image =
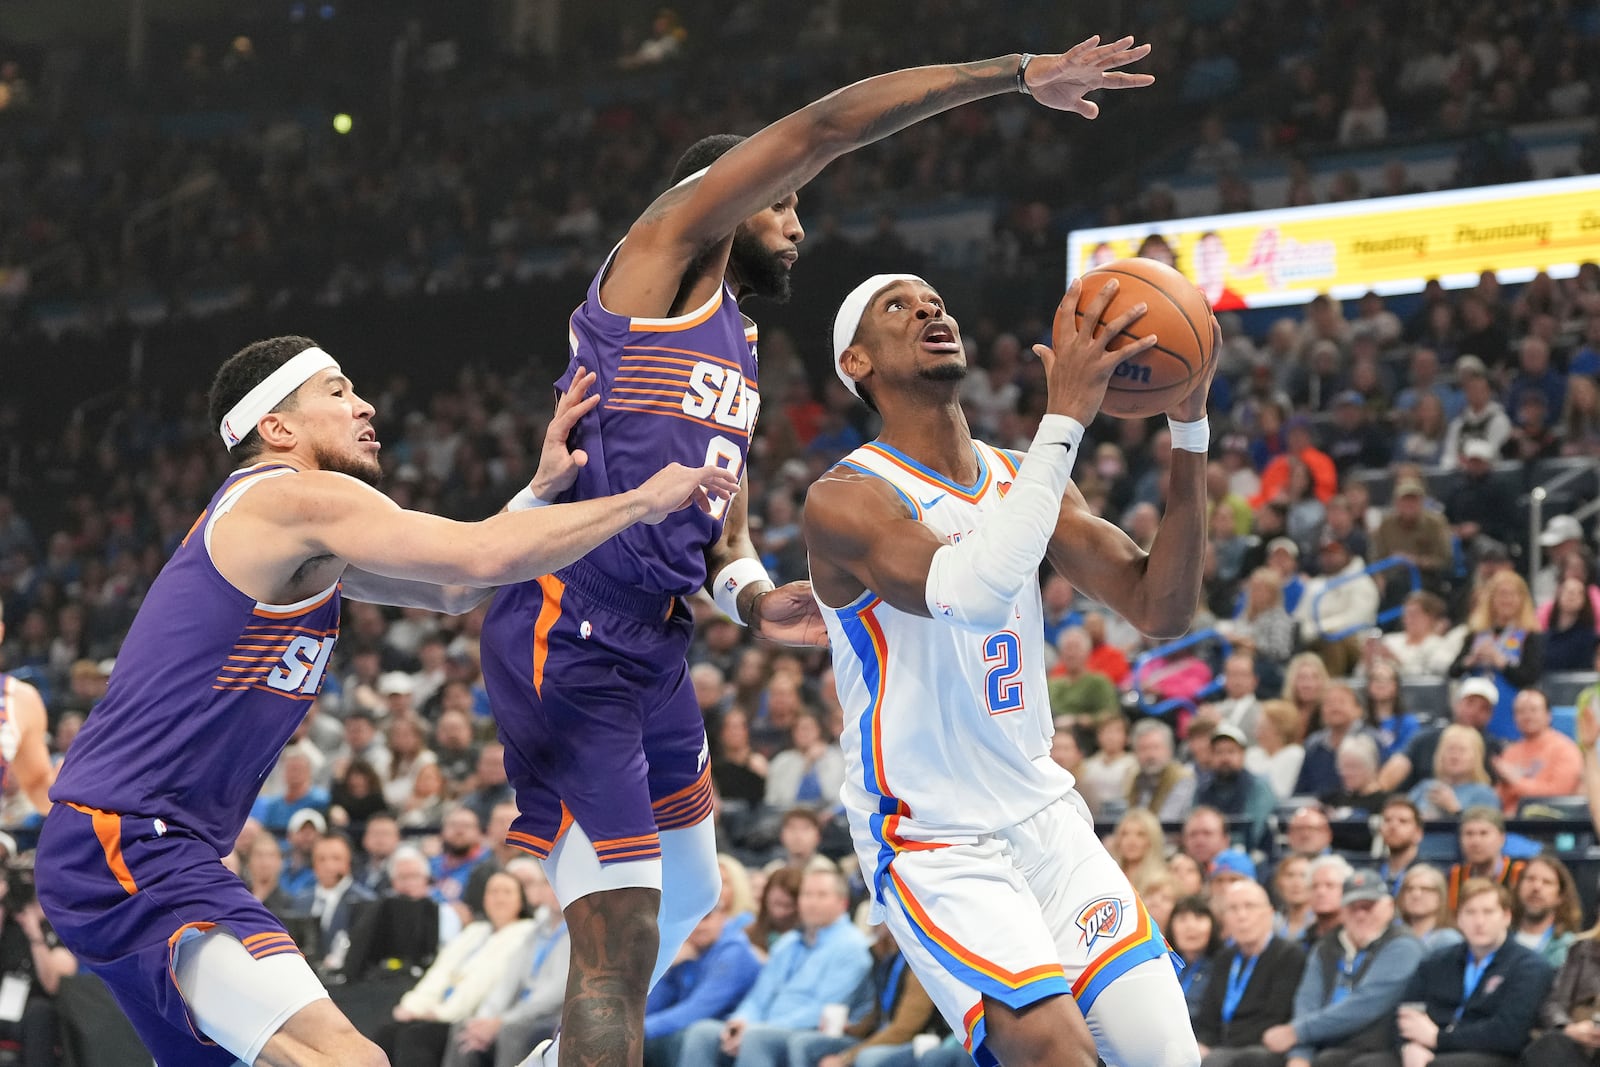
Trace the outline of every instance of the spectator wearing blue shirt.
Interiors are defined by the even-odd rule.
[[[326,819],[314,809],[306,808],[289,817],[287,829],[288,848],[279,881],[282,891],[292,899],[304,892],[313,889],[316,883],[312,862],[312,855],[316,844],[327,831]]]
[[[723,1019],[751,989],[762,967],[742,923],[733,921],[725,901],[703,918],[690,934],[678,956],[649,994],[644,1021],[644,1067],[670,1067],[678,1061],[685,1031],[695,1022]]]
[[[483,841],[483,832],[477,816],[469,807],[457,806],[444,816],[440,834],[441,852],[431,862],[431,876],[434,884],[433,897],[442,903],[456,905],[463,900],[469,880],[478,866],[493,859],[493,854]]]
[[[1363,714],[1356,692],[1348,685],[1336,683],[1327,686],[1323,694],[1321,709],[1323,728],[1312,734],[1305,742],[1305,754],[1293,795],[1323,796],[1339,791],[1343,786],[1337,770],[1337,755],[1340,744],[1349,736],[1366,732],[1366,728],[1361,722]]]
[[[314,786],[311,761],[306,754],[294,749],[287,749],[282,756],[284,790],[282,794],[259,797],[252,809],[252,816],[274,835],[281,836],[286,833],[292,816],[301,809],[312,809],[322,815],[326,814],[330,801],[329,791]]]
[[[848,916],[848,888],[843,876],[833,869],[813,869],[804,875],[798,905],[801,927],[779,938],[755,983],[725,1024],[709,1019],[692,1024],[684,1035],[677,1067],[784,1067],[789,1037],[795,1031],[817,1029],[824,1005],[848,1003],[872,964],[867,939],[851,923]]]

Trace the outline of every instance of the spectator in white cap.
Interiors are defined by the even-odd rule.
[[[384,673],[378,680],[378,691],[384,702],[387,720],[391,723],[402,718],[407,718],[415,714],[414,699],[416,686],[414,678],[406,672],[397,670]]]
[[[1424,778],[1431,775],[1436,751],[1446,726],[1437,725],[1418,731],[1403,751],[1390,757],[1380,772],[1380,783],[1386,791],[1408,791]],[[1465,680],[1458,686],[1453,707],[1453,722],[1475,729],[1483,735],[1492,715],[1500,693],[1494,683],[1486,679],[1474,677]],[[1492,774],[1492,760],[1503,752],[1504,744],[1500,739],[1485,734],[1484,770]]]
[[[316,843],[327,831],[326,819],[314,809],[306,808],[296,812],[289,818],[287,830],[288,847],[280,880],[283,891],[291,898],[315,885],[315,878],[312,860]]]
[[[1553,599],[1565,564],[1569,557],[1581,554],[1585,549],[1587,541],[1582,524],[1574,517],[1565,514],[1553,516],[1547,523],[1538,541],[1544,554],[1544,564],[1535,576],[1531,586],[1534,601],[1541,604]]]
[[[1221,721],[1214,726],[1211,739],[1211,771],[1195,795],[1195,804],[1215,808],[1226,816],[1250,820],[1248,843],[1253,847],[1264,843],[1266,822],[1277,805],[1276,795],[1268,783],[1245,769],[1245,757],[1248,741],[1243,731],[1229,721]]]

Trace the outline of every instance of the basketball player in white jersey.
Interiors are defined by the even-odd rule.
[[[833,326],[836,363],[841,380],[884,417],[881,436],[845,459],[810,489],[804,518],[812,581],[829,629],[841,702],[847,710],[843,742],[849,765],[842,796],[873,897],[918,976],[980,1065],[1094,1065],[1097,1054],[1113,1067],[1194,1067],[1200,1058],[1168,948],[1125,877],[1097,839],[1071,776],[1049,759],[1052,726],[1046,689],[1038,567],[1044,557],[1074,584],[1153,636],[1177,636],[1189,627],[1199,596],[1204,543],[1207,373],[1169,414],[1175,447],[1166,515],[1148,555],[1113,525],[1091,515],[1069,477],[1086,424],[1095,417],[1116,364],[1154,344],[1153,336],[1108,354],[1105,340],[1133,327],[1145,309],[1138,305],[1095,334],[1117,284],[1109,281],[1074,323],[1081,282],[1074,281],[1056,313],[1052,345],[1035,347],[1048,378],[1048,410],[1025,457],[971,439],[958,392],[966,370],[958,326],[925,280],[880,274],[847,296]]]
[[[48,791],[55,777],[45,739],[48,727],[46,708],[36,687],[0,671],[0,785],[14,776],[21,791],[41,815],[47,814],[50,807]],[[0,605],[0,644],[4,641],[5,630],[2,605]]]

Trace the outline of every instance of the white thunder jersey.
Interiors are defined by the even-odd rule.
[[[914,841],[951,843],[1020,823],[1073,790],[1074,777],[1049,758],[1052,725],[1043,655],[1043,614],[1039,588],[1031,584],[1013,607],[1010,626],[986,635],[961,628],[944,619],[923,617],[896,610],[869,591],[844,608],[821,605],[832,648],[838,694],[846,716],[841,744],[848,762],[842,798],[858,834],[867,829],[878,843],[881,863]],[[874,442],[852,452],[840,466],[888,480],[915,516],[952,545],[972,533],[998,507],[1017,472],[1018,455],[975,442],[979,474],[974,486],[959,486],[894,449]]]

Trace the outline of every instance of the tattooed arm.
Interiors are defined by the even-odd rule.
[[[605,306],[618,314],[655,317],[670,313],[675,305],[710,296],[710,290],[690,296],[698,281],[720,281],[727,259],[727,246],[740,222],[765,209],[794,210],[789,198],[832,160],[934,115],[968,102],[1017,90],[1021,56],[1016,54],[982,61],[907,69],[867,79],[836,91],[775,122],[727,152],[697,180],[685,182],[662,194],[633,225],[602,287]],[[1028,90],[1041,104],[1094,119],[1099,107],[1085,95],[1095,90],[1137,87],[1152,83],[1152,76],[1114,70],[1148,55],[1149,45],[1134,46],[1132,37],[1103,45],[1094,36],[1065,53],[1033,57],[1024,72]]]

